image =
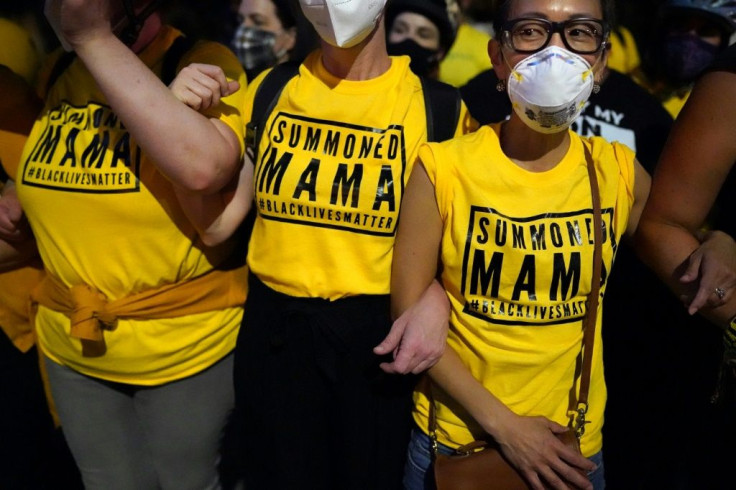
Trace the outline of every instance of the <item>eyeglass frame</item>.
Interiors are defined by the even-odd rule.
[[[559,22],[554,22],[544,18],[534,17],[522,17],[505,22],[502,27],[501,41],[516,52],[524,54],[531,54],[539,52],[548,46],[554,34],[559,33],[565,47],[571,52],[582,55],[593,54],[605,49],[610,35],[611,29],[608,23],[601,19],[590,17],[584,17],[574,18]],[[580,51],[571,47],[564,32],[564,28],[568,24],[576,22],[584,22],[587,21],[593,21],[600,24],[603,30],[599,47],[592,51]],[[514,47],[511,37],[511,29],[517,24],[523,21],[538,21],[549,26],[547,39],[539,48],[532,50],[521,50]]]

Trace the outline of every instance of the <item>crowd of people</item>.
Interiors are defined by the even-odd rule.
[[[206,3],[182,0],[45,0],[0,9],[0,394],[0,489],[436,489],[434,460],[476,440],[492,440],[531,489],[729,488],[736,422],[736,255],[732,167],[736,159],[736,3],[722,0],[663,0],[647,37],[617,20],[614,0],[245,0]],[[577,454],[555,436],[573,432],[581,450]]]

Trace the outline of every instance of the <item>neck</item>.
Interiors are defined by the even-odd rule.
[[[500,137],[501,147],[505,154],[520,167],[533,172],[541,172],[553,169],[562,159],[570,146],[570,138],[568,130],[550,134],[540,133],[528,127],[516,114],[512,113],[510,120],[502,124]]]
[[[376,29],[362,42],[350,48],[335,47],[324,41],[321,41],[322,51],[322,61],[328,72],[341,79],[356,81],[373,79],[385,73],[391,67],[391,61],[387,53],[383,22],[380,22]]]

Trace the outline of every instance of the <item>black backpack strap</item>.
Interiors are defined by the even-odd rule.
[[[3,165],[2,166],[2,162],[0,162],[0,184],[5,184],[9,179],[10,181],[10,177],[6,172]]]
[[[198,40],[183,35],[176,38],[165,54],[163,59],[161,79],[164,84],[168,86],[175,78],[178,72],[178,67],[181,60],[186,53],[191,50]]]
[[[72,51],[64,51],[57,59],[51,70],[45,85],[44,96],[49,93],[54,84],[65,70],[69,67],[76,57],[76,53]]]
[[[275,106],[284,87],[288,81],[298,74],[300,64],[296,62],[287,62],[275,66],[264,78],[258,88],[255,95],[250,122],[246,126],[246,134],[245,138],[246,148],[254,164],[256,163],[257,151],[262,133],[267,120],[270,114]]]
[[[454,87],[439,81],[423,77],[420,77],[423,89],[427,122],[427,140],[431,142],[440,142],[450,139],[454,136],[460,116],[461,100],[460,92]]]

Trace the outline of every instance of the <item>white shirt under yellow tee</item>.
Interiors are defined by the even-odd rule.
[[[451,327],[447,343],[457,352],[474,377],[518,415],[543,415],[563,425],[568,425],[568,394],[573,384],[576,359],[581,351],[582,321],[586,313],[585,301],[591,289],[593,247],[591,190],[582,145],[587,145],[592,153],[599,182],[604,227],[602,292],[633,203],[634,173],[634,152],[619,143],[610,144],[598,137],[584,139],[570,131],[571,145],[563,160],[550,171],[536,173],[520,168],[502,153],[499,143],[499,125],[481,127],[476,133],[441,144],[427,144],[420,149],[420,157],[435,188],[435,194],[444,225],[441,247],[442,281],[451,303]],[[606,397],[602,358],[599,311],[590,386],[588,424],[582,443],[583,455],[590,456],[601,449],[601,430]],[[435,389],[439,441],[453,448],[484,437],[483,431],[459,405]],[[415,392],[415,419],[419,427],[427,430],[428,403],[425,384]]]

